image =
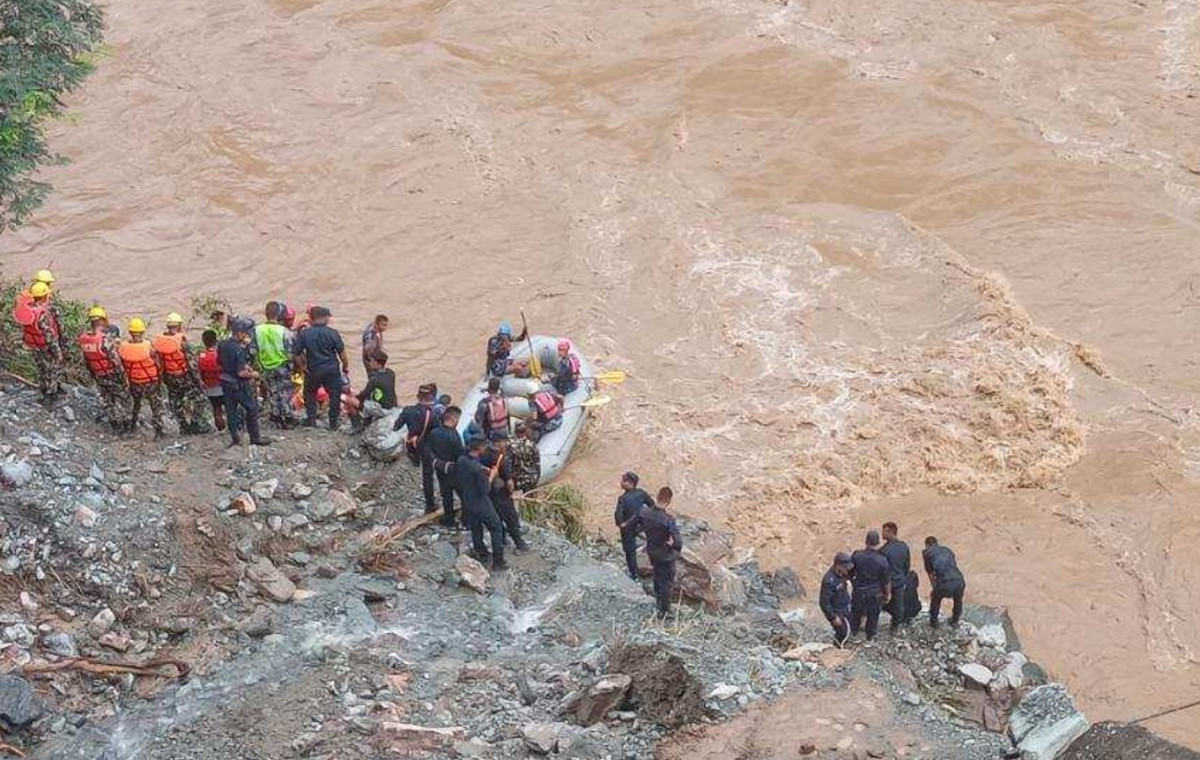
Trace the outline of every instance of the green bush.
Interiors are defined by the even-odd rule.
[[[585,537],[584,517],[586,510],[586,500],[582,491],[574,485],[566,484],[552,484],[547,486],[543,486],[527,493],[520,498],[519,507],[523,520],[553,531],[563,536],[573,543],[581,543]]]
[[[31,381],[36,381],[36,371],[29,352],[22,344],[22,327],[13,319],[12,308],[18,295],[29,286],[29,282],[0,277],[0,304],[5,312],[0,317],[0,369]],[[86,329],[88,305],[82,302],[65,298],[56,291],[54,301],[59,313],[63,330],[69,341],[67,353],[67,377],[69,382],[90,385],[91,379],[74,339]]]
[[[48,185],[34,178],[40,166],[65,162],[63,158],[51,152],[46,142],[45,127],[47,120],[60,116],[63,110],[62,96],[76,88],[94,68],[93,56],[102,37],[103,21],[101,11],[88,0],[0,0],[0,233],[19,224],[43,202],[50,189]]]

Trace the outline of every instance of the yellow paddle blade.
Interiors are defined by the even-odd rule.
[[[626,372],[618,370],[600,372],[590,379],[596,380],[598,382],[613,384],[623,383],[626,379]]]
[[[595,408],[606,405],[614,400],[611,396],[602,395],[593,397],[577,405],[581,408]]]

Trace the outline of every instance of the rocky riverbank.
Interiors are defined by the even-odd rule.
[[[977,608],[959,630],[934,631],[918,621],[901,637],[854,650],[832,649],[800,582],[785,570],[768,575],[735,550],[731,537],[691,523],[679,586],[694,603],[664,623],[651,622],[652,600],[619,572],[613,548],[599,541],[578,547],[549,532],[535,531],[533,553],[513,558],[511,571],[494,576],[462,554],[464,536],[429,525],[417,526],[420,499],[414,469],[365,457],[350,437],[317,431],[291,432],[269,449],[227,449],[218,437],[179,439],[165,444],[112,438],[91,421],[97,410],[89,391],[73,390],[66,404],[46,410],[25,389],[0,392],[0,589],[0,729],[9,754],[50,760],[447,757],[704,758],[885,757],[998,758],[1017,742],[1024,758],[1052,758],[1089,727],[1064,690],[1027,660],[1004,614]],[[385,540],[387,527],[406,524],[413,529]]]

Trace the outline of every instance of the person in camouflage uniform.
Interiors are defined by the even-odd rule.
[[[44,401],[50,401],[63,391],[65,343],[56,311],[50,301],[51,292],[48,284],[39,280],[18,298],[17,310],[21,312],[18,318],[23,330],[23,343],[29,350],[38,375],[38,386]]]
[[[177,313],[168,314],[166,321],[167,331],[155,338],[154,349],[158,356],[160,365],[163,369],[162,382],[167,391],[168,401],[172,414],[179,426],[180,432],[186,435],[211,432],[212,425],[208,418],[209,407],[197,369],[192,347],[183,330],[183,318]]]
[[[513,467],[515,488],[520,491],[529,491],[537,487],[540,477],[540,453],[534,437],[534,431],[526,423],[520,423],[517,428],[517,437],[509,444],[509,452]]]
[[[118,329],[109,324],[105,310],[95,305],[88,313],[90,328],[78,337],[78,341],[84,360],[93,379],[109,422],[115,432],[127,432],[130,426],[129,417],[130,397],[126,378],[117,349],[118,339]]]
[[[161,438],[164,432],[162,396],[161,361],[149,342],[145,340],[145,322],[139,318],[130,319],[128,329],[130,340],[122,342],[118,347],[118,354],[122,362],[129,384],[132,407],[129,430],[136,431],[139,416],[143,400],[150,406],[152,424],[155,432],[155,438]]]

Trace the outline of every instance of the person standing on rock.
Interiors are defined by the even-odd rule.
[[[833,563],[823,576],[819,596],[819,607],[833,629],[835,645],[842,647],[850,638],[851,596],[848,585],[853,566],[851,555],[845,552],[838,552],[834,558]]]
[[[433,457],[429,444],[429,434],[441,424],[433,408],[434,390],[428,383],[419,387],[417,395],[417,403],[405,407],[395,421],[393,430],[397,431],[402,427],[406,427],[405,450],[411,462],[421,466],[422,486],[426,515],[435,512],[437,508],[434,498],[434,478]]]
[[[463,441],[457,430],[457,426],[461,417],[461,409],[455,406],[448,406],[442,416],[442,423],[431,432],[429,445],[440,492],[443,514],[441,522],[444,527],[450,528],[455,526],[455,516],[454,495],[458,488],[454,468],[456,462],[465,452]],[[460,519],[463,527],[468,527],[465,511]]]
[[[293,337],[291,331],[279,322],[284,306],[274,300],[266,304],[264,312],[265,322],[255,326],[255,342],[257,346],[257,365],[266,389],[269,420],[283,430],[295,427],[297,420],[293,413],[294,386],[292,379],[292,347]]]
[[[641,509],[635,519],[634,529],[644,533],[646,537],[646,551],[653,570],[653,586],[658,616],[663,619],[670,613],[671,594],[675,576],[675,566],[683,547],[683,542],[677,522],[668,510],[674,492],[668,487],[663,487],[658,492],[657,501],[651,500],[648,505]]]
[[[889,604],[891,571],[887,558],[879,552],[880,538],[878,531],[868,530],[865,540],[865,548],[854,552],[851,558],[853,565],[851,577],[853,584],[851,604],[850,633],[855,637],[860,630],[865,630],[866,641],[873,642],[876,636],[879,618],[883,605]]]
[[[894,522],[885,522],[882,527],[883,545],[879,551],[888,559],[890,570],[890,601],[887,608],[890,618],[890,629],[893,636],[897,633],[901,624],[909,619],[906,613],[907,586],[911,565],[910,549],[907,544],[898,538],[898,525]]]
[[[349,373],[349,365],[342,336],[327,324],[332,315],[328,307],[314,306],[310,312],[314,324],[297,335],[293,352],[300,370],[304,373],[304,403],[306,412],[305,427],[316,427],[319,407],[317,397],[318,389],[324,388],[328,397],[329,429],[337,431],[341,407],[339,400],[342,394],[343,373]]]
[[[259,426],[259,406],[255,384],[261,375],[252,367],[248,347],[251,341],[252,325],[249,320],[239,318],[232,321],[230,327],[232,335],[218,343],[217,350],[221,385],[227,420],[227,426],[231,439],[230,447],[241,444],[241,430],[244,425],[249,434],[251,446],[265,446],[271,443],[262,437]]]
[[[163,370],[162,380],[167,392],[168,404],[182,434],[186,435],[210,432],[206,411],[208,405],[202,391],[202,385],[191,357],[191,349],[183,329],[183,317],[177,313],[167,314],[165,332],[155,337],[152,344]]]
[[[132,405],[130,431],[136,431],[142,402],[146,401],[150,407],[155,438],[161,438],[164,433],[160,360],[150,343],[145,340],[146,323],[140,318],[135,317],[130,320],[128,326],[129,340],[121,343],[117,349],[128,379]]]
[[[468,443],[466,453],[455,462],[455,477],[461,493],[471,532],[474,558],[485,563],[489,560],[489,551],[483,540],[483,529],[487,528],[491,538],[490,562],[493,570],[502,570],[507,568],[504,558],[504,534],[503,525],[491,501],[489,471],[481,462],[481,457],[486,447],[486,441],[481,437],[474,437]]]
[[[518,553],[522,554],[528,551],[529,547],[524,538],[519,514],[513,496],[515,489],[512,460],[509,451],[509,435],[504,431],[494,431],[490,436],[490,444],[481,462],[490,469],[492,501],[504,525],[507,537],[512,539]]]
[[[640,579],[637,561],[638,518],[642,509],[653,505],[653,500],[647,492],[638,487],[639,477],[635,472],[627,471],[621,476],[620,485],[623,494],[618,498],[614,514],[614,521],[620,532],[621,543],[625,558],[629,577],[636,582]]]
[[[129,428],[129,390],[122,363],[118,353],[118,340],[109,323],[106,311],[101,306],[94,306],[88,312],[89,328],[79,336],[77,341],[85,363],[93,379],[106,415],[114,432],[127,432]]]
[[[953,603],[950,625],[957,626],[961,620],[966,583],[965,579],[958,567],[954,553],[947,547],[940,545],[936,537],[930,536],[925,539],[923,555],[924,566],[929,577],[931,586],[930,609],[930,625],[934,628],[938,627],[941,604],[943,600],[949,598]]]
[[[25,347],[30,351],[38,376],[38,385],[43,401],[48,402],[61,393],[64,374],[64,361],[63,338],[59,321],[51,303],[51,291],[49,285],[38,280],[29,288],[28,297],[18,297],[13,313],[15,321],[22,327],[22,339]]]

